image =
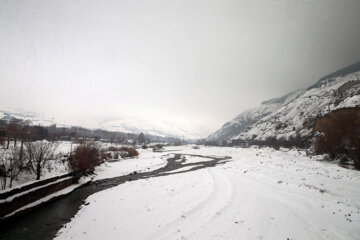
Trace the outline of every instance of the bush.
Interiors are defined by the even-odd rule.
[[[101,160],[104,161],[111,158],[111,153],[109,152],[101,151]]]
[[[306,139],[301,136],[301,135],[297,133],[295,136],[291,136],[287,139],[286,139],[283,137],[282,137],[278,139],[274,136],[271,136],[267,138],[262,142],[261,141],[255,142],[257,143],[255,144],[268,146],[278,150],[280,147],[289,148],[295,147],[298,148],[306,148],[308,147],[308,143]]]
[[[314,130],[322,133],[322,135],[318,137],[315,143],[315,152],[318,154],[328,154],[333,159],[337,158],[344,162],[352,160],[356,169],[360,169],[360,108],[346,108],[333,111],[329,117],[324,117],[316,119],[314,126]]]
[[[164,149],[164,146],[160,144],[155,144],[157,145],[153,146],[153,150],[154,152],[157,151]]]
[[[98,143],[94,142],[85,142],[76,147],[74,151],[69,158],[69,165],[72,170],[80,173],[83,175],[88,174],[92,174],[94,171],[96,166],[100,165],[102,162],[101,155],[100,146]]]
[[[121,147],[120,149],[119,147],[120,155],[122,158],[127,157],[135,157],[139,155],[138,151],[134,148],[130,147]]]
[[[111,147],[108,147],[108,151],[119,151],[119,148],[113,146],[109,146]]]
[[[139,155],[138,151],[135,148],[131,147],[125,147],[127,146],[120,147],[116,147],[110,146],[109,148],[108,146],[108,151],[117,152],[113,154],[114,158],[118,159],[119,154],[122,157],[120,158],[131,157],[135,157]]]

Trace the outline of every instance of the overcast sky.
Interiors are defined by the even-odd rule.
[[[0,108],[18,108],[50,114],[58,121],[88,126],[103,119],[123,118],[129,116],[145,119],[165,120],[204,128],[207,135],[244,110],[258,105],[261,101],[280,96],[294,90],[307,87],[325,74],[360,60],[360,0],[216,0],[178,0],[125,0],[76,0],[34,0],[28,1],[0,0]]]

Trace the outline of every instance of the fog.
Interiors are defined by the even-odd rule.
[[[201,128],[205,137],[244,110],[258,105],[261,101],[280,96],[295,90],[308,87],[322,76],[360,60],[360,0],[291,0],[181,1],[154,0],[150,1],[112,1],[106,0],[68,1],[28,1],[0,0],[0,108],[17,108],[49,114],[59,122],[93,127],[100,120],[133,117],[141,119],[164,120],[184,126]]]

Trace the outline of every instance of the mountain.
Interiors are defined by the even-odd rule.
[[[146,134],[164,137],[170,137],[190,139],[198,139],[204,136],[204,131],[200,129],[195,129],[188,126],[181,126],[177,124],[167,121],[155,121],[145,120],[133,118],[123,118],[117,119],[107,120],[103,121],[98,124],[98,128],[105,130],[112,131],[116,131],[133,133],[138,134],[142,132]]]
[[[296,91],[279,98],[262,102],[260,106],[249,110],[245,111],[229,122],[225,124],[217,131],[206,138],[206,142],[213,142],[220,143],[224,141],[241,140],[247,141],[252,140],[264,140],[269,137],[283,138],[287,139],[292,136],[299,134],[303,136],[308,135],[311,131],[308,123],[317,117],[322,116],[333,110],[348,107],[360,106],[360,62],[348,67],[341,69],[322,78],[315,84],[304,90]]]
[[[216,142],[220,143],[221,141],[225,141],[230,139],[238,135],[239,133],[244,132],[252,125],[274,112],[275,112],[283,106],[294,100],[296,98],[304,92],[300,90],[300,91],[293,92],[282,97],[262,102],[260,106],[246,111],[240,114],[235,118],[229,122],[225,123],[219,130],[209,136],[206,140],[209,142]]]
[[[194,129],[187,126],[180,126],[177,124],[167,121],[152,121],[133,118],[123,118],[119,119],[104,120],[99,122],[91,126],[83,126],[94,130],[97,129],[127,133],[139,134],[141,132],[148,135],[163,137],[184,138],[188,140],[198,139],[204,136],[206,131],[202,131],[198,129]],[[34,125],[49,126],[55,124],[61,127],[72,127],[69,125],[65,125],[58,122],[55,122],[54,118],[50,118],[43,114],[32,112],[27,111],[20,109],[13,109],[11,110],[0,110],[0,119],[8,121],[15,119],[27,120],[31,121],[31,124]]]
[[[318,82],[308,88],[308,89],[317,88],[322,87],[320,86],[325,85],[332,81],[334,81],[335,78],[343,76],[360,71],[360,61],[351,65],[336,71],[321,78],[320,78]]]
[[[33,125],[37,125],[48,126],[55,124],[54,123],[53,119],[48,119],[41,114],[39,113],[32,112],[17,108],[17,109],[4,110],[0,110],[0,119],[4,120],[9,121],[16,119],[26,120],[31,121],[32,126]],[[61,125],[64,126],[66,125]]]

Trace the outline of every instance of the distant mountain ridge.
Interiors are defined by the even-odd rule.
[[[167,121],[148,121],[139,119],[131,118],[121,118],[115,119],[101,121],[95,126],[91,127],[87,126],[82,126],[93,130],[97,129],[127,133],[140,134],[141,132],[145,134],[162,137],[168,137],[192,140],[201,138],[204,134],[201,130],[193,129],[188,129],[184,127],[181,127],[174,123]],[[8,121],[15,119],[27,120],[31,121],[32,125],[49,126],[55,124],[61,127],[71,127],[70,125],[66,125],[55,121],[54,118],[49,118],[39,113],[31,112],[20,109],[13,109],[9,110],[0,110],[0,119]]]
[[[137,134],[141,132],[146,134],[165,137],[169,137],[184,138],[189,140],[192,139],[192,140],[201,138],[204,134],[201,130],[187,127],[187,128],[171,122],[167,121],[146,121],[141,119],[135,118],[121,118],[117,119],[105,120],[98,124],[99,128],[110,131],[114,131],[129,132]]]
[[[305,135],[309,134],[309,130],[303,125],[308,121],[322,115],[326,114],[330,108],[332,110],[345,107],[349,107],[360,106],[360,82],[358,82],[360,73],[360,61],[323,77],[307,89],[296,91],[279,98],[263,101],[260,106],[243,112],[232,120],[226,123],[218,130],[206,138],[207,142],[221,143],[225,141],[240,140],[248,141],[251,140],[264,140],[268,137],[281,137],[288,138],[297,134]]]
[[[330,82],[334,80],[334,78],[335,78],[349,74],[360,71],[360,61],[358,62],[341,69],[336,71],[321,78],[320,78],[318,82],[308,88],[308,90],[314,88],[318,88],[325,84]]]

